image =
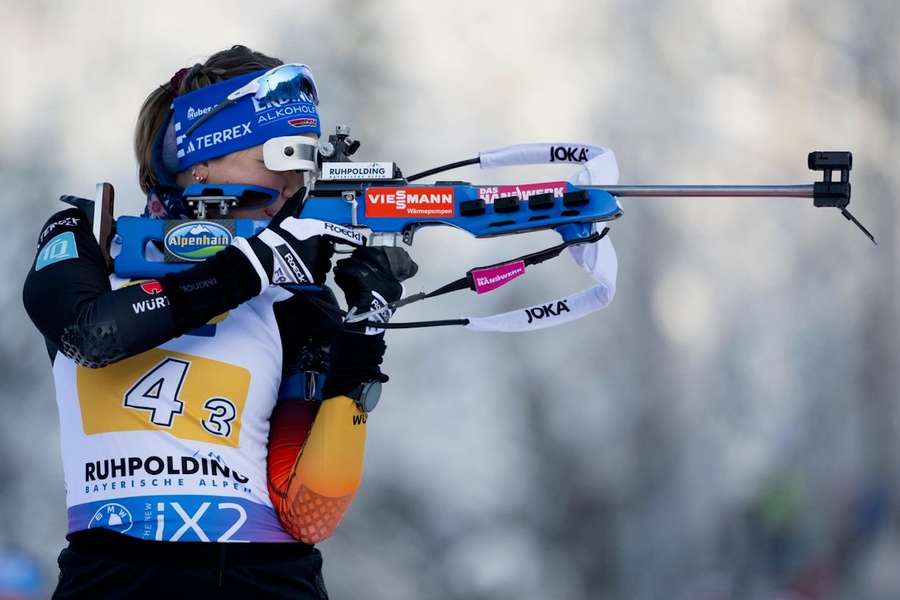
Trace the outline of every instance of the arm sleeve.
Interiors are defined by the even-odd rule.
[[[295,538],[305,543],[315,544],[329,537],[336,530],[362,481],[367,415],[358,408],[353,400],[345,396],[337,396],[319,403],[303,400],[284,400],[278,403],[272,417],[267,461],[270,498],[285,529]]]
[[[323,397],[332,397],[347,394],[363,382],[376,381],[386,382],[389,378],[380,371],[386,349],[384,333],[376,335],[364,335],[343,329],[334,339],[331,349],[329,367],[323,390]]]
[[[323,395],[327,399],[320,403],[290,396],[280,398],[271,417],[267,463],[269,494],[283,525],[294,538],[309,544],[318,543],[333,534],[349,507],[362,480],[367,421],[368,416],[346,394],[365,381],[388,379],[379,370],[386,347],[382,335],[368,336],[332,328],[325,332],[331,344]],[[300,314],[306,314],[303,324],[314,322],[308,307]],[[280,315],[280,322],[289,323],[286,311]],[[285,338],[285,348],[291,345],[291,335]]]
[[[260,293],[260,279],[250,263],[239,250],[230,247],[194,267],[162,278],[112,291],[106,264],[84,214],[80,209],[72,208],[57,213],[46,223],[38,239],[37,254],[24,284],[23,301],[30,318],[46,339],[53,359],[56,349],[84,367],[98,368],[155,347],[203,324],[211,319]]]

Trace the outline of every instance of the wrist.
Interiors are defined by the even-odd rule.
[[[334,338],[331,350],[329,367],[323,389],[323,397],[331,397],[337,395],[345,395],[364,382],[378,380],[383,382],[387,380],[387,376],[382,373],[379,367],[382,362],[386,347],[382,336],[364,336],[343,331]]]
[[[243,255],[250,264],[259,279],[260,285],[259,293],[261,293],[270,285],[274,268],[274,257],[270,248],[255,236],[250,238],[245,238],[237,237],[232,242],[232,246],[236,247]]]
[[[231,246],[186,270],[168,274],[160,278],[160,282],[172,308],[175,322],[176,335],[180,335],[204,324],[210,319],[236,307],[259,294],[259,277],[244,253],[238,248]]]

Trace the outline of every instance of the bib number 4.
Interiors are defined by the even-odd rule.
[[[184,413],[184,403],[179,397],[191,366],[189,361],[168,357],[159,363],[141,377],[124,395],[124,406],[133,409],[149,411],[149,420],[157,426],[171,428],[175,417]],[[212,396],[202,405],[209,415],[201,421],[202,427],[210,434],[222,437],[228,437],[232,430],[231,422],[235,419],[237,412],[233,403],[225,398]]]
[[[171,427],[174,415],[179,415],[183,413],[184,405],[178,398],[186,375],[190,366],[189,362],[173,358],[167,358],[142,377],[125,395],[124,402],[125,407],[150,411],[150,419],[152,423],[164,427]]]

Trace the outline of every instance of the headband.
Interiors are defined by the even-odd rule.
[[[260,70],[223,81],[177,97],[173,100],[171,125],[175,140],[175,151],[178,173],[198,163],[262,144],[275,137],[294,136],[311,133],[321,135],[319,117],[315,104],[304,97],[273,99],[251,95],[244,96],[221,109],[216,109],[230,93],[269,71]],[[194,121],[215,110],[213,114],[187,135]],[[163,157],[167,154],[164,140]]]

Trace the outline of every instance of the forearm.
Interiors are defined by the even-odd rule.
[[[148,350],[203,324],[213,317],[234,307],[260,293],[260,280],[246,258],[237,249],[229,248],[197,266],[164,278],[158,282],[153,280],[112,290],[105,262],[83,214],[74,208],[54,215],[39,238],[38,257],[27,277],[23,291],[23,301],[29,316],[50,344],[83,366],[99,367]],[[60,245],[60,235],[66,244],[63,252],[54,252]]]
[[[388,379],[379,370],[385,350],[383,335],[369,336],[343,331],[332,339],[329,366],[323,391],[324,402],[318,403],[310,400],[286,399],[277,404],[271,420],[268,460],[270,495],[285,528],[296,538],[307,543],[315,543],[329,537],[337,527],[350,504],[362,478],[367,415],[348,395],[363,382]]]

